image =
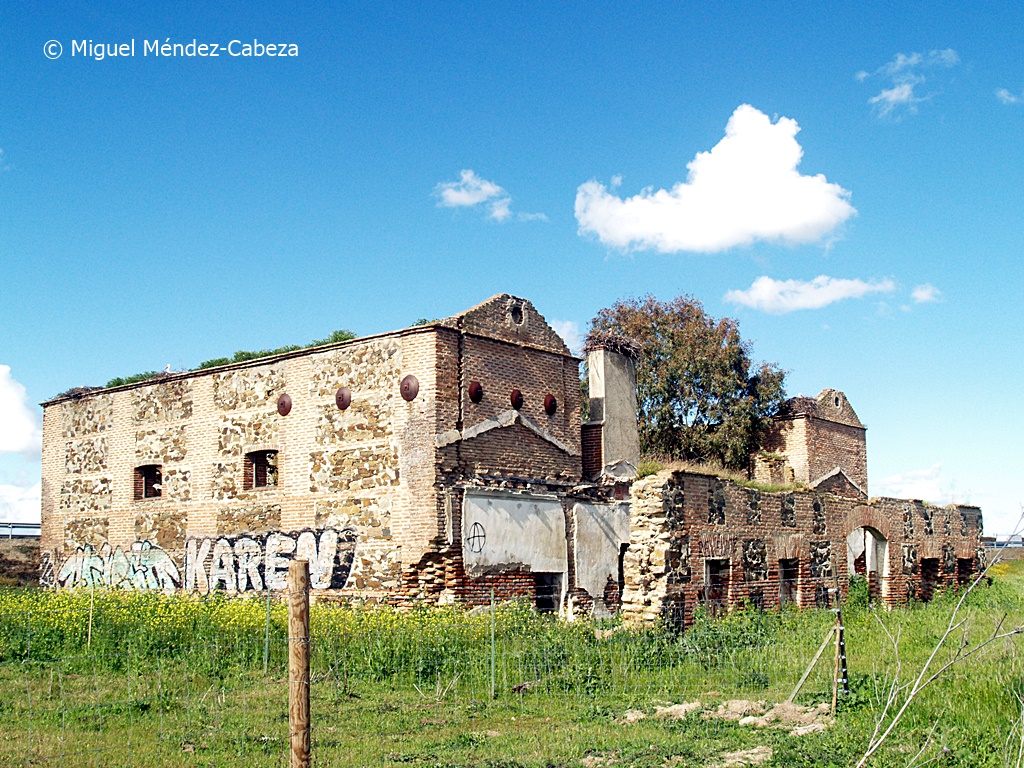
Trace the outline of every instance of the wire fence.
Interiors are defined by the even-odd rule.
[[[371,607],[313,605],[311,639],[312,745],[319,764],[361,765],[354,755],[376,753],[399,755],[413,731],[465,722],[499,710],[504,718],[599,710],[616,717],[633,706],[719,696],[782,701],[789,695],[835,620],[831,611],[739,612],[714,621],[701,619],[683,634],[656,628],[633,630],[599,622],[567,622],[536,614],[528,604],[508,603],[489,610],[419,609],[404,612]],[[285,766],[289,760],[287,615],[285,605],[270,595],[260,600],[202,600],[120,592],[36,594],[32,609],[0,613],[0,765],[114,766],[127,765]],[[815,668],[801,691],[804,702],[828,700],[833,683],[831,663]]]

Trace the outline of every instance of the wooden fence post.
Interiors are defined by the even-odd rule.
[[[288,577],[288,599],[289,613],[288,634],[289,656],[289,716],[290,738],[290,768],[309,768],[311,764],[310,711],[310,675],[309,568],[307,560],[292,560],[289,566]]]

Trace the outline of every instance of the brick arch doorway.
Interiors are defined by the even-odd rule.
[[[888,595],[889,553],[888,540],[878,529],[871,526],[860,526],[850,531],[846,538],[848,572],[851,578],[855,575],[863,576],[867,580],[871,601],[884,601]]]

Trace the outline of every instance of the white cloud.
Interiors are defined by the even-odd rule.
[[[37,415],[27,399],[25,387],[10,375],[10,366],[0,365],[0,452],[35,454],[41,451],[41,430]]]
[[[575,321],[567,320],[552,320],[550,324],[574,354],[579,354],[582,348],[582,341],[579,326]]]
[[[817,309],[847,298],[859,298],[871,292],[891,292],[896,286],[892,280],[866,281],[855,279],[840,279],[822,275],[810,281],[786,280],[775,280],[766,276],[758,277],[747,290],[729,290],[724,297],[726,301],[764,311],[771,314],[782,314],[801,309]]]
[[[632,197],[622,199],[594,179],[579,186],[574,206],[580,234],[594,234],[606,246],[622,249],[654,249],[664,253],[681,252],[715,252],[760,240],[805,243],[819,240],[856,213],[848,201],[849,192],[820,175],[803,175],[797,170],[804,152],[795,137],[800,129],[796,121],[782,116],[774,124],[768,116],[746,103],[737,108],[726,125],[726,136],[708,152],[699,152],[688,165],[687,181],[676,183],[671,190],[647,188]],[[621,179],[613,176],[611,190]]]
[[[39,523],[41,513],[41,486],[39,482],[29,488],[24,488],[12,485],[0,485],[0,521],[5,522]]]
[[[945,500],[950,492],[942,487],[942,464],[936,464],[927,469],[912,471],[900,474],[891,475],[875,483],[872,490],[877,495],[890,497],[921,500],[933,503],[950,503]]]
[[[959,64],[960,58],[954,49],[931,50],[927,53],[896,54],[892,60],[871,73],[860,71],[855,74],[855,79],[862,83],[870,78],[876,76],[889,80],[892,87],[882,89],[877,95],[869,98],[868,103],[880,118],[897,116],[903,112],[916,112],[916,105],[931,98],[931,94],[923,96],[917,94],[915,88],[927,81],[921,70],[934,69],[949,69]]]
[[[926,283],[915,287],[911,294],[912,299],[917,303],[924,303],[935,302],[939,300],[941,296],[941,291],[931,284]]]
[[[513,215],[511,209],[512,198],[506,190],[494,182],[481,178],[471,169],[465,169],[460,172],[460,180],[456,182],[443,182],[436,185],[434,194],[439,200],[438,205],[442,207],[474,207],[482,205],[488,210],[488,217],[499,222],[508,221]],[[542,213],[519,213],[516,218],[520,221],[542,220],[547,222],[547,217]]]
[[[908,106],[912,111],[913,105],[926,99],[915,96],[913,88],[921,80],[916,82],[907,82],[897,85],[890,89],[885,89],[875,97],[870,98],[868,103],[875,107],[877,114],[883,117],[891,115],[899,106]]]
[[[1024,102],[1024,93],[1019,96],[1010,92],[1008,89],[1003,88],[996,91],[996,96],[1003,104],[1010,105]]]

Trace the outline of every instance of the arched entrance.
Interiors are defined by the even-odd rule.
[[[851,531],[847,537],[848,572],[851,576],[860,575],[867,579],[871,599],[875,601],[884,600],[888,593],[888,543],[886,537],[876,528],[869,526],[860,526]]]

